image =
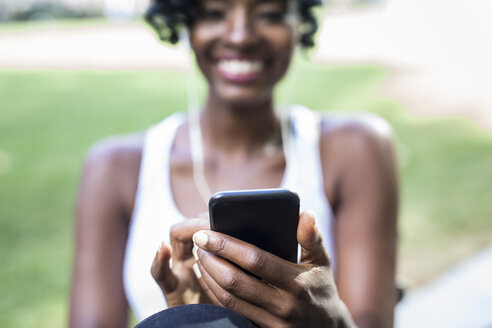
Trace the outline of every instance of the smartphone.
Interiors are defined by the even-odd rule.
[[[298,244],[297,239],[297,231],[299,216],[299,198],[297,194],[286,189],[259,189],[257,190],[227,191],[214,194],[209,201],[210,224],[211,230],[223,233],[247,242],[289,261],[297,263]]]

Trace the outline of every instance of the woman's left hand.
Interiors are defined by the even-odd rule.
[[[151,271],[152,276],[161,289],[166,300],[168,307],[172,307],[186,304],[203,303],[212,303],[207,295],[203,290],[197,280],[196,276],[193,272],[193,266],[196,266],[192,253],[192,237],[194,233],[200,230],[209,228],[208,220],[198,218],[194,219],[187,219],[179,223],[172,226],[170,234],[171,245],[161,244],[152,264]],[[172,267],[170,261],[172,257]]]
[[[220,233],[209,231],[200,231],[194,235],[193,240],[199,248],[198,255],[199,280],[213,302],[237,312],[261,327],[356,327],[345,305],[339,298],[330,264],[330,260],[319,233],[316,229],[314,215],[304,212],[300,217],[297,237],[302,249],[300,264],[291,263],[245,242]],[[239,269],[236,264],[255,275],[251,275]]]

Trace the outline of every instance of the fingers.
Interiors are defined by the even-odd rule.
[[[242,315],[261,327],[280,327],[284,325],[282,321],[267,311],[238,297],[222,288],[207,271],[202,265],[201,261],[197,262],[202,275],[202,283],[207,286],[207,289],[211,298],[218,305],[225,307]]]
[[[202,274],[198,266],[198,262],[199,260],[197,250],[198,252],[198,247],[194,246],[192,251],[194,258],[195,262],[192,267],[194,273],[202,289],[205,293],[205,295],[203,295],[203,299],[206,299],[206,296],[208,296],[208,301],[204,302],[199,302],[202,303],[213,303],[217,305],[221,305],[221,304],[215,296],[210,290],[210,289],[207,284],[203,281],[202,276]]]
[[[193,270],[202,289],[205,293],[211,303],[216,304],[214,305],[222,306],[222,304],[217,298],[213,292],[211,291],[209,287],[205,282],[202,277],[202,274],[199,268],[198,263],[193,264]]]
[[[192,237],[196,232],[200,230],[209,229],[209,221],[206,219],[199,218],[201,219],[188,219],[176,224],[171,227],[170,236],[171,244],[173,251],[173,261],[186,260],[192,256],[191,252],[193,245],[192,241]]]
[[[287,319],[291,316],[294,309],[295,299],[286,292],[272,286],[251,275],[244,272],[234,265],[224,259],[207,252],[199,251],[199,263],[204,271],[219,285],[223,292],[233,295],[242,299],[261,308],[266,309],[271,313],[282,318]]]
[[[153,277],[164,293],[171,293],[177,288],[178,284],[178,279],[175,275],[171,269],[169,265],[169,261],[171,257],[171,250],[169,246],[162,243],[159,248],[151,267],[151,273]]]
[[[330,260],[327,252],[324,246],[321,234],[316,227],[314,214],[310,212],[304,212],[300,215],[297,234],[298,241],[301,246],[301,263],[320,266],[330,266]]]
[[[210,231],[199,231],[193,236],[193,240],[197,246],[206,251],[226,259],[236,264],[273,285],[288,290],[295,292],[298,285],[294,283],[294,279],[303,269],[293,263],[284,260],[272,254],[262,250],[248,243],[221,233]]]

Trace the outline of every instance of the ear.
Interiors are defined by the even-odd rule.
[[[296,0],[288,0],[287,3],[288,7],[288,11],[286,19],[288,24],[291,28],[294,41],[294,45],[295,47],[301,44],[301,17],[299,7],[299,2]]]
[[[183,45],[183,48],[184,46],[186,50],[192,50],[192,45],[191,47],[192,42],[191,41],[191,37],[189,28],[182,28],[179,33],[179,44]]]

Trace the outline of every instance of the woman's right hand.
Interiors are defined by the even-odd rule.
[[[171,245],[161,244],[154,259],[151,269],[151,274],[161,289],[166,299],[168,307],[172,307],[185,304],[206,303],[212,303],[201,287],[192,268],[196,263],[192,253],[193,244],[192,237],[196,231],[209,230],[209,221],[206,219],[188,219],[178,224],[174,225],[171,229],[170,235]],[[172,258],[172,266],[169,264]]]
[[[331,267],[331,263],[320,233],[316,228],[314,215],[304,212],[299,219],[297,238],[302,250],[299,264],[289,262],[243,241],[217,232],[210,231],[195,233],[194,240],[199,249],[198,254],[198,265],[201,275],[201,284],[215,304],[228,308],[242,315],[260,327],[356,327],[346,305],[339,297]],[[240,267],[253,274],[245,273]]]

